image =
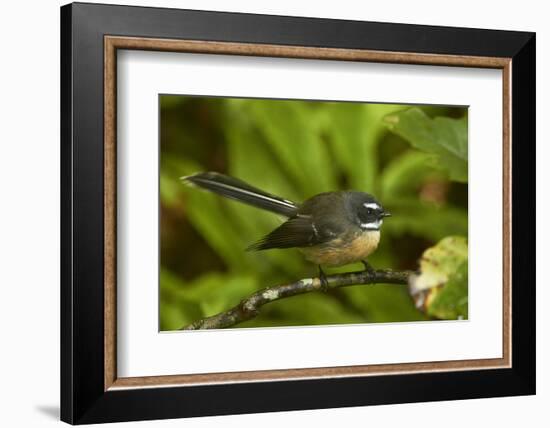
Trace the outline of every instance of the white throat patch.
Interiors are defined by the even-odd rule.
[[[375,220],[377,221],[366,223],[361,223],[360,225],[361,229],[368,230],[379,230],[381,226],[383,223],[383,219],[382,219]]]

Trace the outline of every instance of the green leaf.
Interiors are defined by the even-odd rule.
[[[467,117],[456,119],[442,117],[430,118],[420,109],[415,107],[385,117],[384,121],[390,130],[406,140],[414,147],[426,153],[437,155],[438,161],[441,167],[448,171],[450,179],[461,182],[467,182],[468,178],[468,132]]]
[[[341,290],[343,294],[347,296],[349,300],[357,310],[364,315],[365,321],[370,322],[379,322],[412,321],[425,320],[426,316],[415,308],[414,304],[411,299],[406,290],[406,286],[400,286],[384,284],[373,284],[375,285],[349,287]]]
[[[387,114],[399,109],[399,106],[382,104],[371,104],[337,102],[326,104],[323,112],[322,123],[323,132],[328,136],[334,158],[341,173],[346,173],[348,180],[349,188],[374,192],[379,166],[377,148],[381,136],[386,130],[381,120]]]
[[[186,283],[181,280],[166,269],[161,268],[160,275],[160,331],[176,330],[203,316],[203,312],[200,308],[198,303],[186,298],[183,292],[185,289]]]
[[[178,197],[180,193],[181,184],[167,176],[167,175],[161,172],[160,177],[160,196],[162,201],[168,205],[174,205],[178,201]]]
[[[164,177],[161,182],[162,187],[170,189],[179,188],[181,193],[178,198],[187,218],[196,230],[231,268],[244,269],[247,264],[244,249],[248,244],[240,231],[222,209],[224,201],[217,195],[181,183],[180,177],[201,171],[203,169],[191,162],[172,160],[163,164]],[[161,197],[165,198],[171,193],[161,190]]]
[[[255,277],[243,275],[236,276],[230,275],[207,275],[194,283],[192,287],[189,291],[197,296],[199,302],[204,316],[211,316],[223,311],[227,310],[239,303],[242,299],[256,291],[259,287]]]
[[[259,100],[247,103],[247,111],[268,144],[269,149],[276,155],[280,165],[290,176],[293,182],[298,183],[300,188],[303,192],[302,197],[307,197],[320,192],[333,190],[336,186],[331,159],[326,147],[319,134],[319,121],[316,117],[317,112],[312,106],[310,102],[291,100],[287,101]]]
[[[415,298],[417,305],[422,307],[428,315],[442,319],[466,319],[468,315],[468,250],[466,237],[452,236],[442,240],[435,246],[425,251],[420,261],[420,274],[412,277],[410,284],[411,293]]]
[[[468,319],[468,262],[464,261],[455,272],[449,275],[446,285],[435,294],[429,303],[428,308],[428,315],[443,319]]]
[[[400,197],[388,199],[384,203],[385,207],[392,213],[392,217],[388,221],[384,223],[384,235],[401,236],[408,234],[414,235],[426,238],[432,241],[438,241],[449,235],[466,235],[468,232],[468,218],[467,211],[463,209],[454,207],[450,205],[440,206],[413,198]]]
[[[408,196],[417,193],[419,187],[423,184],[427,177],[434,174],[434,170],[430,167],[433,156],[428,154],[419,152],[415,150],[409,150],[391,160],[382,173],[380,179],[380,189],[381,199],[397,198],[401,196]]]
[[[208,273],[200,276],[192,281],[183,281],[165,269],[162,269],[160,277],[161,295],[161,306],[166,307],[177,307],[181,313],[179,318],[180,324],[176,329],[183,325],[182,320],[189,323],[203,317],[210,316],[228,309],[238,304],[240,300],[253,293],[259,288],[256,277],[249,275],[236,275],[221,273]]]

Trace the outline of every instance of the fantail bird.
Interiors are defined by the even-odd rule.
[[[235,178],[215,172],[204,172],[180,178],[185,182],[238,201],[284,216],[289,219],[257,242],[249,246],[246,250],[259,250],[297,248],[303,253],[306,259],[318,265],[322,282],[326,280],[320,265],[339,266],[357,262],[363,262],[367,270],[372,270],[366,260],[369,255],[376,250],[380,239],[380,231],[384,218],[390,215],[372,195],[357,191],[332,191],[318,194],[299,204],[263,191]]]

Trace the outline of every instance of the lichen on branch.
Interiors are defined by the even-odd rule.
[[[273,286],[260,290],[245,298],[237,305],[228,310],[209,317],[203,318],[181,328],[183,330],[219,329],[230,327],[251,319],[259,315],[261,307],[271,302],[310,292],[320,291],[323,289],[320,277],[301,279],[291,283]],[[331,289],[355,285],[383,284],[408,284],[409,279],[413,272],[409,271],[377,270],[368,271],[366,270],[326,276],[326,288]]]

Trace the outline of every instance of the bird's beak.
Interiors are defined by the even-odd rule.
[[[383,217],[390,217],[393,215],[389,212],[384,212],[383,215]]]

